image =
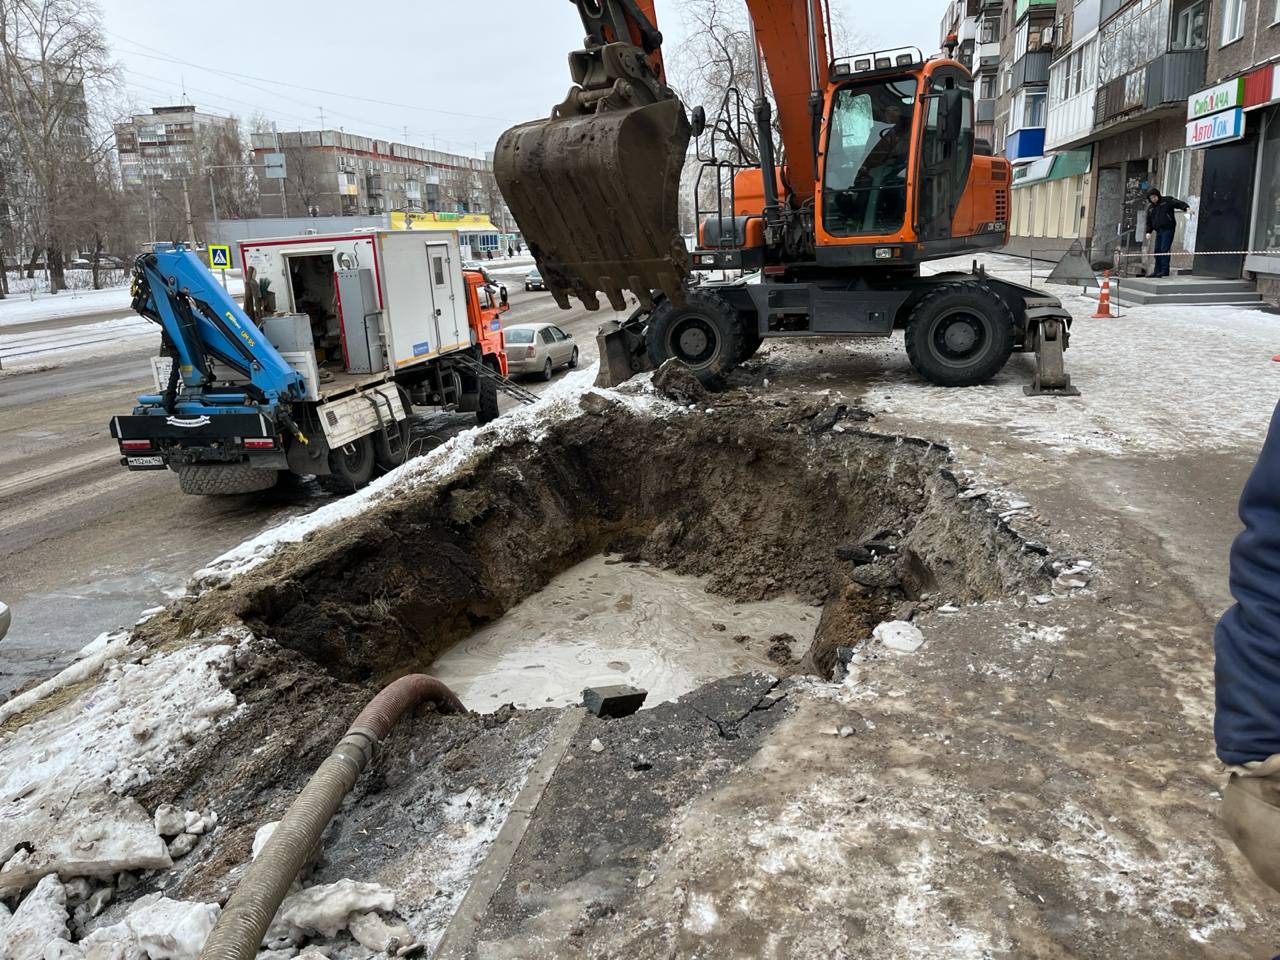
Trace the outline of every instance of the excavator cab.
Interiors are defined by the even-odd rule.
[[[651,290],[659,289],[680,300],[691,266],[678,224],[678,192],[691,126],[682,104],[666,84],[660,52],[661,36],[654,25],[653,0],[575,0],[587,32],[586,47],[569,55],[573,87],[548,118],[520,125],[503,133],[495,149],[494,171],[501,190],[528,243],[550,292],[562,308],[568,308],[570,294],[594,311],[599,305],[597,292],[603,293],[615,311],[626,309],[624,290],[630,290],[644,305],[652,305]]]

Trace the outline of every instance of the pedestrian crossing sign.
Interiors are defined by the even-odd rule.
[[[225,270],[231,268],[231,258],[229,246],[225,245],[208,245],[208,252],[209,262],[211,268]]]

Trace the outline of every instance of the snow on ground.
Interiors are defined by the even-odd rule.
[[[127,280],[123,284],[104,290],[72,290],[50,295],[47,291],[32,291],[0,300],[0,327],[11,325],[94,314],[119,309],[122,315],[131,314],[129,285]],[[238,275],[227,277],[228,293],[237,297],[243,294],[243,282]]]
[[[159,328],[148,320],[131,312],[118,318],[63,327],[53,330],[42,330],[10,334],[0,334],[0,363],[6,371],[16,371],[38,366],[43,367],[74,357],[114,354],[121,345],[144,342],[149,338],[158,340]]]
[[[1097,451],[1112,454],[1167,454],[1259,446],[1280,392],[1280,364],[1270,359],[1280,351],[1280,317],[1266,311],[1227,307],[1149,305],[1126,308],[1121,318],[1091,320],[1097,301],[1080,295],[1077,288],[1046,284],[1043,288],[1059,297],[1075,319],[1065,365],[1081,397],[1024,397],[1022,387],[1032,379],[1033,355],[1017,355],[992,383],[960,390],[925,384],[910,367],[900,333],[891,340],[822,341],[826,353],[842,351],[868,361],[856,368],[855,383],[867,386],[863,402],[878,415],[883,426],[892,429],[911,423],[934,422],[934,438],[948,440],[967,425],[1001,428],[1012,437],[1063,452]],[[803,377],[799,364],[812,365],[816,345],[792,342],[772,349],[771,357]],[[990,273],[1026,284],[1026,264],[1008,256],[980,257]],[[934,263],[933,270],[968,269],[972,258]],[[848,380],[823,374],[824,385],[838,391]]]
[[[0,738],[0,898],[29,887],[53,871],[65,877],[104,877],[127,869],[169,866],[169,854],[148,813],[126,795],[236,711],[236,698],[222,687],[217,675],[228,666],[241,636],[230,632],[207,645],[202,643],[128,662],[128,658],[107,664],[97,685]]]
[[[413,459],[359,491],[269,529],[214,559],[208,566],[195,572],[191,590],[201,592],[264,563],[280,545],[299,542],[311,533],[363,513],[377,503],[452,473],[485,445],[500,445],[525,440],[537,442],[551,425],[575,417],[581,412],[578,401],[593,383],[599,364],[569,372],[541,395],[537,402],[514,409],[486,426],[465,430],[424,456]],[[655,395],[647,378],[630,383],[627,392],[611,392],[611,397],[637,410],[668,408],[673,414],[680,409]]]

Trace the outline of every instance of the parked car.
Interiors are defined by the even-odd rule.
[[[525,287],[526,291],[539,290],[544,290],[547,288],[539,271],[535,266],[526,276],[525,281]]]
[[[552,378],[554,369],[561,366],[573,368],[578,365],[579,351],[572,336],[551,323],[530,323],[508,326],[503,331],[509,370],[512,374],[523,373],[537,373],[546,382]]]

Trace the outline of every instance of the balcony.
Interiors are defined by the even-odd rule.
[[[981,56],[978,61],[977,68],[977,73],[993,73],[997,71],[999,67],[999,55],[992,56]]]
[[[366,178],[366,192],[370,197],[381,196],[383,192],[382,175],[368,175]]]
[[[1044,155],[1045,130],[1042,126],[1038,128],[1024,128],[1012,131],[1006,141],[1005,153],[1007,158],[1013,162],[1038,158]]]
[[[980,123],[990,123],[994,121],[996,108],[996,100],[992,98],[987,99],[978,99],[976,102],[976,111],[975,122]]]
[[[1014,15],[1015,22],[1022,19],[1031,9],[1042,8],[1048,8],[1052,10],[1056,7],[1056,0],[1015,0]]]
[[[1144,66],[1106,83],[1098,90],[1094,115],[1095,127],[1135,119],[1145,120],[1145,114],[1154,110],[1173,106],[1183,110],[1190,95],[1205,85],[1206,52],[1201,49],[1168,51]]]
[[[1184,102],[1194,93],[1205,85],[1206,53],[1205,49],[1187,49],[1167,52],[1148,65],[1144,106],[1148,109],[1153,109],[1164,104]]]
[[[1047,50],[1031,51],[1014,63],[1012,71],[1012,86],[1015,90],[1024,86],[1045,85],[1048,81],[1051,52]]]

